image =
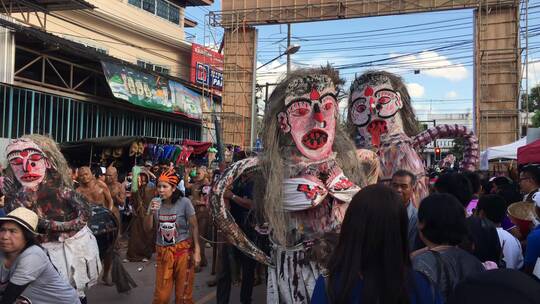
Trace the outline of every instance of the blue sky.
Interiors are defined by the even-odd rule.
[[[453,11],[330,21],[292,24],[292,43],[302,46],[300,51],[292,57],[293,67],[315,66],[328,63],[340,68],[341,75],[349,81],[354,78],[355,73],[360,73],[367,69],[386,69],[401,75],[408,85],[417,114],[434,113],[462,113],[471,112],[473,105],[473,34],[474,26],[472,10],[457,10]],[[260,64],[268,62],[286,49],[287,25],[271,25],[258,27],[258,52],[257,59]],[[205,28],[203,20],[208,11],[219,11],[219,0],[210,8],[188,8],[187,17],[199,21],[199,27],[186,31],[195,35],[198,43],[213,43],[213,39],[208,33],[213,32],[218,44],[223,30]],[[260,70],[258,76],[259,82],[275,82],[285,70],[285,56]],[[540,16],[539,1],[530,1],[529,30],[538,27]],[[538,83],[540,79],[540,62],[529,65],[530,83]],[[530,45],[539,45],[539,36],[532,36],[529,41]],[[530,51],[531,58],[536,58],[538,51]],[[413,70],[419,70],[420,74],[415,74]]]

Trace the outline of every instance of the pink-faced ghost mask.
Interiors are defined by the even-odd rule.
[[[385,80],[387,77],[382,77],[381,82],[370,84],[365,84],[353,83],[351,89],[349,107],[349,119],[358,129],[360,136],[365,139],[371,138],[371,145],[379,147],[382,136],[390,134],[397,128],[402,128],[400,119],[396,119],[396,115],[403,106],[400,94],[394,90],[389,80]]]
[[[336,118],[338,109],[337,96],[336,88],[330,79],[325,75],[315,75],[295,79],[288,85],[285,101],[286,106],[284,111],[278,113],[278,122],[283,133],[290,133],[291,136],[299,152],[308,159],[315,161],[323,160],[329,157],[333,151],[332,147],[335,139]]]
[[[49,162],[41,148],[34,142],[28,139],[23,138],[21,139],[17,139],[7,146],[6,153],[9,164],[16,178],[25,189],[36,190],[41,182],[42,183],[46,175],[46,171],[51,167]]]

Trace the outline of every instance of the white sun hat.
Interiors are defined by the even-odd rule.
[[[5,216],[0,218],[0,222],[7,221],[11,221],[15,222],[19,224],[32,233],[37,234],[37,227],[39,218],[37,214],[31,210],[24,207],[18,207]]]

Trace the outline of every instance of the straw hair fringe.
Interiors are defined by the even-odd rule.
[[[278,113],[284,110],[285,106],[286,89],[290,81],[298,77],[302,77],[307,75],[322,74],[329,76],[338,90],[344,82],[339,76],[338,72],[329,66],[313,69],[302,69],[294,71],[277,86],[269,99],[269,106],[263,120],[263,135],[264,151],[260,162],[262,179],[256,187],[261,189],[263,200],[258,208],[262,209],[262,213],[272,229],[272,238],[282,245],[287,245],[287,230],[289,218],[283,208],[282,195],[282,183],[284,178],[288,178],[290,174],[285,164],[286,159],[296,148],[290,135],[281,132],[277,117]],[[362,166],[356,155],[354,144],[337,122],[333,150],[337,152],[336,161],[341,167],[345,175],[353,182],[362,187],[365,183],[365,177],[362,171]]]

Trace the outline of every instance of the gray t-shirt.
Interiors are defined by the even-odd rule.
[[[170,206],[162,204],[160,209],[154,213],[154,219],[157,224],[157,233],[156,244],[162,246],[174,245],[190,237],[189,228],[189,218],[196,213],[190,200],[184,196],[176,201],[176,203]]]
[[[21,295],[26,301],[22,303],[41,304],[81,304],[77,292],[74,288],[65,281],[54,267],[50,261],[44,250],[37,246],[33,245],[24,250],[16,259],[9,269],[4,266],[5,257],[0,254],[0,287],[2,294],[9,282],[19,286],[29,284],[25,289]]]

